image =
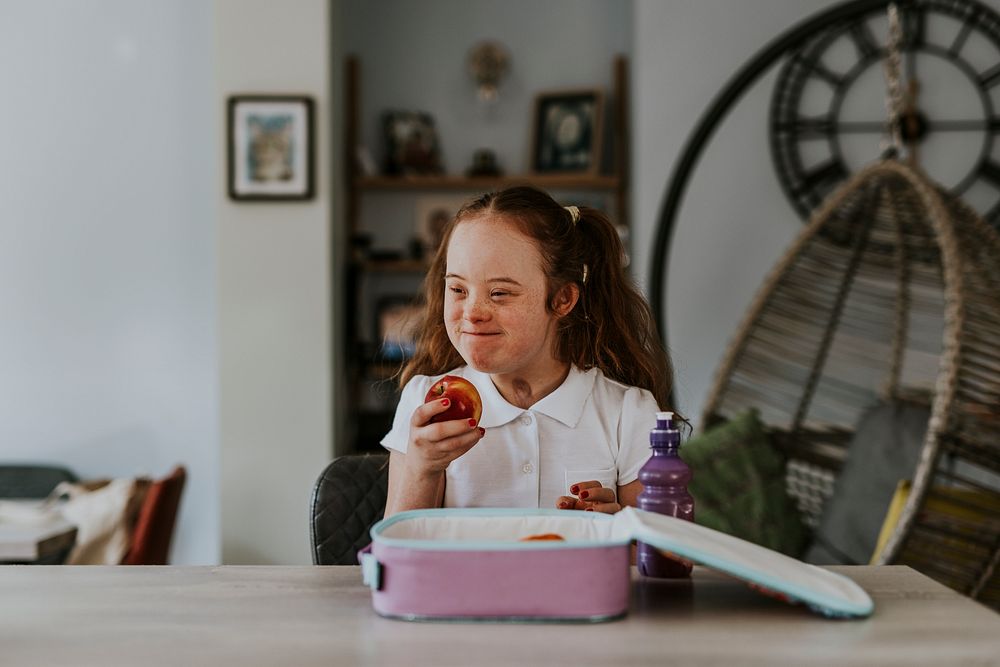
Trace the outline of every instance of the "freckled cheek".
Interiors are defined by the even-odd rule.
[[[452,304],[447,304],[446,302],[443,313],[445,322],[453,321],[459,318],[460,316],[461,309]]]

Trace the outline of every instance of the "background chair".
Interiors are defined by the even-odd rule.
[[[186,478],[186,469],[182,466],[177,466],[167,477],[153,482],[148,489],[137,518],[130,547],[122,561],[122,565],[166,565],[180,501]]]
[[[317,565],[358,565],[357,552],[370,543],[369,528],[384,516],[388,481],[388,454],[364,454],[340,456],[327,466],[317,480],[312,493],[310,530],[313,563]]]
[[[0,465],[0,499],[21,498],[39,499],[46,498],[55,487],[63,481],[76,482],[77,478],[75,474],[64,467],[44,465]]]

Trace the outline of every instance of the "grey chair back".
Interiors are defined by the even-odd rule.
[[[314,485],[310,506],[310,531],[313,563],[317,565],[358,565],[357,552],[370,543],[369,531],[372,525],[381,519],[384,513],[388,483],[388,454],[361,454],[338,457],[326,467]]]
[[[0,465],[0,499],[24,498],[39,499],[47,497],[56,486],[63,481],[76,482],[77,476],[69,470],[63,467],[47,465],[30,465],[19,464],[15,465]]]

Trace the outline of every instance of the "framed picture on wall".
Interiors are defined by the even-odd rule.
[[[600,90],[594,89],[542,92],[536,98],[534,109],[532,150],[532,171],[536,173],[570,173],[597,174],[601,159],[603,117],[603,96]]]
[[[230,199],[238,200],[258,201],[279,200],[310,200],[314,195],[313,100],[305,96],[280,96],[247,94],[231,96],[228,100],[227,133],[228,139],[228,187]]]

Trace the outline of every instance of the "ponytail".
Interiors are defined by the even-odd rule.
[[[661,344],[651,309],[625,270],[626,253],[617,230],[603,213],[592,208],[580,207],[580,219],[574,227],[580,260],[578,284],[581,293],[577,305],[561,322],[557,342],[556,356],[585,369],[596,366],[608,377],[624,384],[645,388],[652,393],[661,407],[667,408],[672,384],[672,371],[669,360]]]

